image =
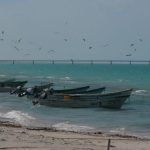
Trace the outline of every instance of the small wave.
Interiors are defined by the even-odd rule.
[[[113,130],[110,130],[110,134],[111,133],[117,134],[115,133],[125,135],[126,130],[124,129],[126,128],[117,128]]]
[[[36,76],[33,78],[38,79],[44,79],[46,77],[44,76]]]
[[[26,75],[16,75],[15,78],[18,79],[28,79],[30,77]]]
[[[137,95],[146,96],[150,96],[150,92],[149,92],[146,90],[137,90],[133,92],[132,93],[132,94]]]
[[[62,80],[71,80],[71,78],[66,76],[67,77],[59,78]]]
[[[86,126],[82,126],[71,124],[68,122],[61,122],[63,123],[58,123],[51,126],[57,130],[69,131],[80,132],[90,131],[94,130],[94,128]]]
[[[15,110],[8,112],[4,114],[5,113],[0,113],[0,117],[14,120],[16,122],[22,125],[30,125],[33,120],[35,120],[35,118],[31,116],[27,113],[24,113],[20,111],[16,111]]]
[[[0,74],[0,77],[6,77],[6,75],[2,74]]]
[[[56,77],[50,76],[45,77],[48,79],[54,79]]]

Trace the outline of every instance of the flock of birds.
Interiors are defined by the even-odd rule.
[[[19,43],[20,45],[23,41],[23,38],[20,38],[16,40],[11,40],[12,44],[13,42],[13,47],[12,48],[17,51],[18,51],[18,52],[22,50],[19,46],[20,46]],[[3,38],[5,37],[5,32],[3,29],[0,34],[0,42],[3,42],[7,39]],[[53,49],[49,49],[51,50],[47,50],[47,53],[52,53],[53,51],[53,53],[57,51]],[[37,48],[38,52],[39,51],[43,50],[43,48],[44,47],[40,46],[38,47]],[[30,40],[29,44],[32,45],[36,45],[35,42],[31,42]],[[63,42],[67,42],[70,41],[66,38],[62,39],[65,41]],[[86,39],[84,38],[81,40],[84,42],[86,42]],[[91,50],[91,49],[94,47],[90,46],[87,48]],[[27,55],[31,55],[29,53],[25,53],[27,54],[23,54],[27,56]]]
[[[19,38],[16,40],[11,40],[11,41],[13,44],[13,49],[19,52],[21,49],[20,47],[19,49],[19,44],[22,43],[23,39],[24,38]],[[4,39],[5,35],[5,31],[3,29],[0,34],[0,42],[4,42],[5,41],[5,37]],[[134,48],[134,52],[137,51],[136,46],[135,48],[135,43],[131,43],[129,46],[131,49],[132,47],[132,51]],[[46,52],[48,53],[52,53],[57,52],[53,49],[51,49]],[[126,54],[124,55],[128,57],[132,56],[132,53],[128,53]],[[43,49],[42,46],[40,46],[37,48],[39,52],[40,51]],[[87,39],[86,38],[82,38],[82,42],[87,42]],[[104,48],[109,46],[108,42],[107,44],[102,45]],[[66,38],[62,39],[65,41],[63,42],[67,42],[70,40]],[[138,39],[139,42],[143,42],[143,39],[141,38]],[[89,46],[88,48],[89,50],[93,49],[93,46]],[[26,53],[23,55],[27,56],[31,55],[30,53]],[[33,45],[34,43],[35,42],[31,42],[30,40],[29,44]]]
[[[135,47],[135,45],[136,44],[132,43],[131,42],[130,47],[133,47],[135,52],[137,49]],[[143,42],[143,39],[141,38],[137,39],[140,41],[138,42]],[[132,53],[128,53],[130,54],[126,54],[126,56],[132,56]]]

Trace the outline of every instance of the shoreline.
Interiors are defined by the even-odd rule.
[[[8,121],[4,121],[0,120],[0,127],[6,127],[10,128],[8,127],[17,128],[21,128],[34,131],[40,131],[55,132],[73,133],[76,133],[86,135],[92,135],[97,136],[95,135],[99,136],[97,135],[106,136],[104,137],[110,139],[112,137],[118,138],[117,137],[120,139],[123,138],[123,139],[127,138],[128,140],[128,138],[133,139],[146,140],[150,140],[149,138],[145,138],[143,137],[130,134],[112,133],[107,133],[100,131],[70,131],[59,129],[54,128],[56,127],[47,127],[31,126],[23,126],[23,125]]]
[[[54,129],[56,128],[34,127],[26,127],[6,121],[0,121],[0,149],[14,149],[21,150],[25,149],[32,150],[36,149],[45,150],[51,149],[58,150],[62,148],[66,150],[86,150],[84,149],[91,150],[106,150],[107,148],[109,139],[111,140],[110,147],[110,149],[121,150],[126,150],[128,146],[128,150],[134,150],[132,149],[141,150],[149,150],[150,144],[150,140],[128,135],[112,134],[107,134],[100,132],[81,132],[65,131],[61,131]]]

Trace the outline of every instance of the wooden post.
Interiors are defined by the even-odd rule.
[[[93,60],[91,60],[91,65],[93,65]]]
[[[34,60],[33,59],[32,64],[34,64]]]
[[[14,61],[13,59],[13,63],[14,65]]]
[[[110,60],[110,64],[112,65],[112,60]]]
[[[131,59],[130,61],[130,66],[131,64]]]
[[[71,63],[74,64],[74,62],[71,58]]]
[[[107,150],[110,150],[111,141],[112,140],[108,139],[108,145]]]

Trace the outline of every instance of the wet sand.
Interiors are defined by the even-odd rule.
[[[95,133],[94,132],[90,133],[73,132],[59,131],[54,130],[56,129],[48,128],[42,128],[22,127],[21,125],[17,125],[9,122],[2,122],[1,120],[0,125],[0,149],[7,150],[7,149],[16,150],[62,150],[60,149],[67,150],[107,150],[108,148],[108,139],[112,139],[110,141],[110,150],[149,150],[150,148],[150,140],[143,139],[133,136],[111,135],[107,135],[103,133],[99,132]]]

